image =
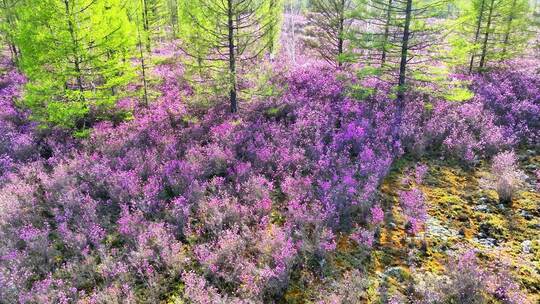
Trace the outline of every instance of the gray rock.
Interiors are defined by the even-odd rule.
[[[525,219],[528,220],[532,220],[534,217],[534,215],[533,215],[529,212],[525,210],[520,210],[519,214]]]
[[[527,254],[531,252],[532,246],[532,241],[530,240],[526,240],[522,242],[522,249],[523,253],[525,253]]]
[[[475,211],[487,213],[490,212],[490,209],[488,205],[486,204],[480,204],[482,205],[475,206],[474,209]]]
[[[456,238],[459,236],[459,232],[455,230],[448,227],[443,226],[440,221],[433,217],[429,217],[426,222],[426,232],[427,236],[435,238],[444,241],[448,241],[449,238]]]
[[[490,200],[486,197],[481,197],[478,201],[479,204],[485,204]]]
[[[479,237],[481,238],[474,238],[475,241],[482,245],[486,247],[496,247],[497,245],[497,241],[496,239],[487,237],[488,238],[481,237],[479,233]]]
[[[395,266],[396,267],[391,267],[385,270],[384,275],[384,276],[388,277],[392,277],[398,280],[399,281],[404,281],[406,274],[405,270],[401,267]]]

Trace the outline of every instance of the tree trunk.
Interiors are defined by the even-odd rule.
[[[16,44],[14,42],[13,36],[11,32],[9,32],[9,31],[14,29],[15,27],[15,21],[13,20],[12,11],[11,12],[12,6],[5,0],[3,0],[3,7],[4,13],[6,20],[8,26],[8,32],[6,32],[6,41],[11,54],[12,60],[13,63],[17,63],[19,55],[18,52]]]
[[[151,51],[151,39],[149,22],[148,15],[148,11],[147,0],[141,0],[142,2],[143,28],[145,32],[146,36],[145,38],[146,42],[146,49],[149,54]]]
[[[141,62],[141,69],[143,84],[143,104],[146,108],[148,105],[148,89],[146,75],[146,69],[144,53],[143,48],[143,39],[141,35],[141,30],[139,20],[139,16],[140,15],[136,14],[137,40],[137,44],[139,52],[139,54]],[[144,28],[144,20],[143,22],[143,30]],[[144,11],[143,13],[143,19],[144,17]],[[144,1],[146,0],[141,0]]]
[[[409,42],[410,32],[410,28],[412,9],[412,0],[407,0],[407,4],[405,14],[406,14],[404,27],[401,52],[401,57],[399,74],[398,89],[398,99],[401,103],[403,101],[404,93],[406,82],[406,70],[407,66]]]
[[[269,33],[270,31],[271,35],[269,42],[268,48],[270,57],[272,57],[272,55],[274,52],[274,48],[275,48],[274,44],[275,32],[276,20],[271,20],[270,24],[270,28]],[[270,0],[269,3],[269,13],[273,15],[274,14],[275,6],[275,0]]]
[[[401,59],[400,64],[398,85],[396,117],[393,128],[393,134],[392,134],[394,138],[393,147],[394,152],[397,152],[398,144],[400,136],[400,132],[405,103],[406,77],[409,44],[410,32],[410,25],[412,17],[412,0],[407,0],[406,4],[405,17],[405,22],[403,32],[402,44],[401,53]]]
[[[338,46],[337,44],[338,50],[338,59],[337,57],[338,62],[338,66],[340,70],[343,65],[342,59],[344,44],[344,22],[345,16],[344,18],[345,8],[345,0],[341,0],[340,7],[339,25],[338,34]]]
[[[393,0],[388,0],[388,5],[385,23],[385,29],[383,37],[382,51],[381,62],[381,67],[385,67],[384,66],[386,62],[387,53],[387,49],[386,51],[388,41],[390,26],[392,8]]]
[[[79,91],[83,93],[83,84],[81,71],[80,64],[80,58],[78,52],[78,41],[75,32],[74,25],[71,18],[71,13],[69,7],[69,0],[64,0],[65,7],[66,11],[66,17],[68,21],[68,29],[72,42],[72,48],[74,59],[74,66],[76,74],[76,78]]]
[[[227,0],[228,10],[228,35],[229,57],[229,71],[230,101],[231,113],[236,113],[238,110],[237,100],[236,77],[235,45],[234,28],[233,18],[234,20],[233,11],[233,7],[232,0]]]
[[[480,36],[481,24],[482,26],[484,12],[485,2],[485,0],[482,0],[479,15],[477,21],[474,43],[476,45]],[[469,74],[471,74],[473,69],[476,49],[475,51],[474,49],[473,52],[471,56],[469,67]]]
[[[487,47],[489,40],[489,36],[491,28],[492,17],[493,13],[494,5],[495,0],[491,0],[490,5],[488,17],[485,34],[483,44],[481,59],[479,68],[482,69],[485,67],[486,61],[487,51]]]
[[[511,26],[514,18],[514,12],[516,5],[517,0],[513,0],[509,15],[505,32],[505,36],[504,38],[502,56],[501,60],[504,60],[506,56],[508,47],[509,46],[509,42],[511,30]]]
[[[141,68],[143,84],[143,103],[146,108],[148,105],[148,89],[146,75],[146,69],[144,53],[142,44],[143,44],[140,33],[140,29],[139,28],[137,29],[138,35],[138,44],[140,56],[141,64]]]

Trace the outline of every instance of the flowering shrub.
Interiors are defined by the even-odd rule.
[[[476,161],[481,157],[490,157],[502,149],[512,146],[515,142],[515,138],[513,134],[506,134],[504,128],[496,124],[496,116],[490,111],[485,109],[482,103],[476,102],[461,104],[456,104],[444,102],[440,102],[434,106],[432,115],[426,125],[426,136],[430,146],[435,147],[440,147],[448,155],[468,163]]]
[[[497,70],[483,75],[478,75],[473,80],[473,89],[476,94],[476,99],[483,104],[485,108],[491,111],[495,114],[495,121],[498,125],[503,127],[503,131],[506,137],[513,136],[521,142],[536,145],[540,142],[540,79],[530,74],[518,71],[504,70]]]
[[[36,144],[32,132],[34,128],[34,124],[28,122],[28,113],[15,105],[16,100],[21,97],[22,88],[26,80],[24,76],[10,66],[6,59],[0,59],[0,69],[8,70],[0,76],[0,151],[0,186],[14,168],[18,162],[29,160],[34,154]]]
[[[374,203],[380,182],[387,174],[393,161],[415,145],[398,141],[394,133],[396,125],[395,106],[384,86],[362,101],[347,96],[346,83],[335,78],[334,71],[311,66],[283,72],[271,78],[271,85],[281,89],[282,95],[242,104],[242,113],[232,116],[215,100],[216,106],[207,108],[190,103],[191,89],[178,83],[182,69],[160,67],[154,72],[165,80],[157,86],[164,94],[145,109],[130,105],[128,98],[120,106],[133,107],[134,119],[120,124],[101,122],[94,128],[90,137],[79,146],[59,136],[40,137],[24,112],[13,106],[23,79],[16,71],[0,77],[0,133],[0,303],[57,303],[162,302],[175,290],[180,300],[198,303],[246,303],[267,302],[283,296],[294,268],[316,272],[325,265],[326,258],[337,248],[337,235],[350,233],[352,239],[367,249],[373,245],[377,227],[385,220],[381,205]],[[431,116],[419,97],[409,96],[401,129],[400,140],[417,140],[422,147],[442,148],[444,152],[469,162],[515,143],[500,115],[480,101],[458,105],[436,103]],[[428,215],[420,188],[428,167],[419,164],[410,174],[408,189],[400,193],[400,202],[411,233],[419,233]],[[333,290],[332,299],[356,301],[355,295]],[[496,172],[511,171],[512,166],[502,158]],[[354,280],[347,291],[364,283]],[[515,131],[517,138],[526,134]]]
[[[428,217],[427,210],[427,206],[425,201],[425,197],[422,191],[419,187],[423,182],[424,178],[429,168],[424,164],[419,163],[415,167],[408,170],[405,177],[401,183],[411,188],[409,190],[399,191],[399,201],[405,217],[408,232],[414,235],[419,233]]]
[[[21,166],[0,192],[0,280],[3,286],[0,297],[9,302],[66,302],[83,301],[94,303],[120,298],[159,303],[180,277],[186,278],[186,296],[193,301],[205,301],[197,287],[215,291],[215,299],[231,299],[232,293],[240,300],[260,302],[277,297],[285,291],[291,270],[296,263],[309,263],[301,267],[320,267],[327,253],[336,249],[336,232],[356,227],[363,229],[365,236],[373,235],[372,228],[383,219],[377,206],[369,213],[379,183],[388,171],[394,155],[390,133],[393,113],[382,98],[371,103],[360,103],[343,95],[343,83],[335,79],[330,70],[317,71],[297,69],[272,80],[286,88],[282,96],[249,104],[239,117],[230,117],[220,105],[203,112],[187,108],[176,99],[190,94],[177,87],[147,109],[134,109],[135,119],[116,126],[109,123],[98,124],[83,147]],[[199,269],[197,276],[186,272],[186,267]],[[165,81],[162,86],[169,89],[175,82]],[[167,70],[161,70],[163,75],[177,75]]]
[[[402,133],[403,145],[409,151],[417,153],[442,151],[446,155],[462,161],[467,164],[473,163],[482,158],[491,157],[502,150],[508,149],[518,144],[538,145],[540,133],[540,86],[538,78],[522,72],[502,70],[476,75],[471,79],[472,87],[475,97],[470,102],[456,103],[436,100],[423,96],[424,102],[418,97],[408,100],[403,120]],[[426,101],[430,106],[425,108]]]
[[[451,260],[445,270],[445,276],[437,278],[425,277],[420,280],[415,289],[418,299],[415,303],[487,303],[495,299],[502,303],[517,304],[522,304],[531,303],[526,296],[519,288],[518,284],[513,280],[507,269],[503,264],[500,268],[480,266],[474,251],[470,250],[461,255],[456,259]]]
[[[499,196],[499,200],[504,203],[508,203],[512,201],[512,198],[517,190],[522,186],[526,177],[525,173],[518,168],[516,152],[510,151],[506,152],[502,152],[496,155],[493,159],[491,169],[493,187],[497,192]]]
[[[425,204],[425,199],[424,195],[421,190],[417,188],[413,188],[412,190],[406,191],[402,191],[399,193],[399,197],[403,212],[405,216],[407,223],[408,228],[408,232],[412,234],[418,234],[421,230],[423,225],[427,219],[427,208]]]

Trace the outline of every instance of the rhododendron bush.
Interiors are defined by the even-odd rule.
[[[52,302],[74,300],[97,302],[108,297],[137,297],[151,302],[160,300],[175,281],[183,277],[204,281],[190,287],[193,292],[202,284],[226,295],[233,289],[240,299],[260,300],[283,292],[291,270],[301,255],[322,259],[326,253],[335,249],[335,233],[368,222],[371,215],[368,210],[379,183],[388,170],[393,158],[392,138],[388,137],[392,115],[390,106],[370,106],[345,97],[343,85],[328,71],[297,70],[275,81],[287,82],[288,88],[280,98],[253,103],[241,116],[231,117],[218,107],[195,119],[188,120],[190,111],[167,97],[150,109],[137,111],[135,120],[116,127],[104,123],[96,128],[84,147],[68,157],[57,155],[22,166],[1,192],[1,266],[2,298],[25,302],[39,301]],[[199,269],[197,274],[189,274],[192,268]]]
[[[374,246],[375,232],[385,219],[385,212],[379,200],[378,187],[395,160],[407,152],[442,153],[468,163],[524,142],[533,142],[538,133],[538,80],[510,72],[510,83],[500,88],[489,83],[504,76],[496,73],[477,79],[477,97],[471,102],[457,104],[436,100],[427,101],[414,94],[407,96],[407,106],[398,135],[394,132],[397,120],[394,102],[384,86],[365,100],[356,100],[347,94],[349,85],[328,68],[295,68],[272,77],[271,85],[282,88],[282,94],[245,103],[240,114],[232,115],[219,105],[202,110],[188,102],[193,93],[187,85],[177,83],[181,72],[161,67],[156,71],[164,80],[159,87],[165,93],[147,108],[135,107],[133,119],[119,125],[103,122],[95,127],[89,139],[76,143],[67,140],[57,147],[41,138],[15,103],[23,77],[13,71],[1,78],[0,160],[0,299],[7,303],[89,303],[142,302],[155,303],[172,298],[199,303],[239,303],[266,302],[285,294],[293,271],[318,271],[324,266],[326,257],[337,249],[338,235],[347,234],[367,252]],[[400,202],[411,233],[419,233],[428,217],[420,187],[428,167],[419,164],[410,176],[410,189],[400,192]],[[339,282],[332,286],[332,295],[321,295],[326,299],[356,298],[352,295],[334,290],[364,284],[359,277],[353,282]],[[119,106],[130,107],[130,100],[124,100]],[[45,149],[48,153],[36,153],[36,149]],[[352,270],[350,276],[360,276]]]

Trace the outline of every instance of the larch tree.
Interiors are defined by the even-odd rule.
[[[132,77],[130,59],[133,43],[133,29],[119,0],[26,0],[18,11],[21,21],[17,31],[16,43],[22,54],[20,65],[29,80],[26,88],[25,101],[36,119],[47,125],[55,125],[84,132],[94,120],[99,120],[101,115],[110,115],[107,112],[120,96],[119,89],[126,85]],[[89,117],[90,110],[97,117]]]
[[[178,0],[167,0],[167,16],[169,31],[171,35],[172,39],[176,37],[178,32],[178,14],[179,16],[178,8],[179,10],[178,4]]]
[[[141,19],[137,18],[139,20],[136,25],[142,28],[142,34],[145,41],[146,52],[150,53],[152,49],[152,44],[165,35],[165,26],[170,23],[174,15],[168,10],[173,8],[172,0],[136,0],[134,4]],[[169,20],[167,20],[167,15],[169,15]]]
[[[438,61],[436,49],[444,46],[444,20],[448,9],[446,0],[371,0],[364,2],[365,7],[360,19],[368,25],[359,29],[356,34],[360,43],[356,43],[354,47],[365,49],[365,55],[359,59],[369,76],[378,75],[384,80],[396,85],[398,89],[397,97],[402,100],[404,91],[410,82],[422,83],[428,81],[428,78],[435,78],[435,74],[439,73],[434,67],[434,62]]]
[[[446,38],[448,32],[445,28],[448,16],[451,12],[448,5],[449,1],[442,0],[367,0],[358,9],[357,18],[362,21],[359,26],[354,28],[356,37],[353,41],[353,47],[363,51],[357,52],[360,66],[358,74],[361,78],[366,77],[375,77],[394,86],[396,90],[395,98],[396,118],[393,134],[398,136],[406,101],[407,92],[411,90],[450,99],[467,99],[471,97],[469,91],[461,88],[461,84],[453,82],[448,76],[450,72],[448,68],[444,63],[443,55],[447,47]]]
[[[311,0],[309,6],[307,37],[308,35],[307,45],[318,53],[321,58],[340,69],[349,59],[348,44],[351,28],[355,20],[353,12],[357,9],[357,0]]]
[[[268,50],[268,54],[273,57],[273,55],[277,52],[277,48],[280,36],[284,6],[283,0],[268,0],[267,7],[268,12],[264,13],[268,19],[266,22],[269,24],[268,36],[266,34]]]
[[[221,89],[226,89],[229,94],[230,109],[232,113],[238,112],[238,81],[244,67],[263,55],[270,50],[275,49],[276,36],[278,35],[279,19],[274,11],[281,8],[277,1],[267,0],[185,0],[179,1],[180,21],[180,29],[179,33],[183,43],[182,48],[187,55],[194,60],[188,66],[205,72],[217,81],[215,87]]]
[[[465,48],[469,56],[468,67],[468,72],[471,73],[475,70],[484,70],[490,61],[498,62],[510,59],[523,52],[524,48],[530,37],[529,22],[529,7],[528,0],[473,0],[471,1],[462,1],[458,2],[460,14],[458,30],[460,37],[463,37],[459,43],[461,48]]]
[[[15,42],[15,29],[17,25],[17,16],[16,12],[18,7],[22,2],[21,0],[0,0],[0,37],[5,43],[9,49],[11,57],[13,62],[17,61],[19,57],[19,50]]]

